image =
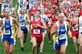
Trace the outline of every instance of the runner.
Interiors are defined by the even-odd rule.
[[[39,54],[39,50],[41,49],[39,49],[42,42],[43,41],[42,28],[45,28],[46,30],[46,25],[44,23],[41,19],[40,14],[41,12],[38,10],[37,9],[35,16],[35,17],[31,22],[31,33],[33,46],[33,54]]]
[[[46,14],[48,18],[47,25],[48,30],[47,30],[49,41],[50,44],[52,40],[52,39],[50,35],[50,27],[52,19],[51,21],[52,13],[52,11],[50,7],[49,7],[47,11],[46,9]]]
[[[78,24],[79,19],[78,14],[79,14],[78,11],[74,11],[76,12],[73,12],[73,17],[72,15],[71,21],[72,33],[72,37],[74,45],[76,52],[77,53],[78,53],[78,49],[77,46],[78,42],[77,44],[78,40],[79,31],[78,26],[79,22]]]
[[[82,54],[82,12],[80,12],[79,23],[79,40],[80,48],[79,46],[80,50],[80,54]]]
[[[57,36],[55,34],[56,37],[56,41],[57,41],[54,45],[54,49],[56,50],[56,54],[65,54],[66,52],[67,47],[68,43],[67,34],[68,28],[68,24],[69,26],[68,22],[65,21],[65,17],[64,13],[60,13],[59,15],[59,19],[54,26],[55,28],[54,32],[51,33],[54,34],[58,33],[57,34]]]
[[[14,45],[15,45],[14,33],[13,28],[14,26],[16,28],[19,36],[20,38],[22,34],[20,28],[19,30],[18,22],[16,21],[17,20],[10,16],[10,14],[9,9],[5,9],[5,17],[3,18],[2,25],[1,25],[3,29],[2,32],[3,30],[2,40],[4,48],[5,54],[12,54]]]
[[[44,40],[46,33],[47,32],[46,29],[43,28],[42,30],[43,36],[43,40],[40,47],[40,52],[43,52]],[[45,13],[44,8],[42,8],[41,17],[41,18],[44,22],[46,24],[48,20],[48,18],[46,14],[45,15],[44,11]]]
[[[26,8],[22,8],[22,12],[20,16],[19,15],[20,27],[24,34],[24,42],[25,44],[26,40],[28,34],[28,30],[27,23],[29,23],[29,18],[27,14],[25,14],[25,12]]]

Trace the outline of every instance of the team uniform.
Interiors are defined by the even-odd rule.
[[[2,5],[2,11],[3,11],[7,8],[9,8],[9,5],[8,0],[5,0],[3,4]]]
[[[24,1],[23,0],[19,0],[19,2],[20,8],[24,7]]]
[[[82,16],[80,16],[79,19],[79,35],[82,34]]]
[[[30,5],[29,4],[29,0],[27,0],[27,6],[26,6],[28,10]]]
[[[79,28],[78,25],[78,20],[76,20],[72,19],[71,23],[72,27],[72,36],[75,37],[73,36],[78,37],[79,32],[77,31],[79,31],[78,28]]]
[[[24,0],[18,0],[19,5],[17,13],[18,11],[19,15],[21,11],[21,7],[22,9],[24,6]]]
[[[42,34],[42,28],[40,27],[36,27],[38,28],[34,27],[37,25],[35,24],[42,26],[41,20],[39,19],[40,20],[36,20],[35,17],[32,21],[31,19],[31,24],[32,22],[31,27],[32,30],[31,33],[32,31],[31,36],[34,37],[35,37],[38,44],[42,44],[41,43],[43,39],[42,38],[43,35]]]
[[[22,16],[24,15],[20,15],[19,18],[20,27],[24,34],[28,34],[26,21],[26,17],[27,15]]]
[[[2,38],[2,42],[7,41],[8,41],[10,45],[15,45],[16,40],[15,40],[14,36],[13,23],[12,21],[13,19],[11,16],[10,20],[5,20],[7,19],[3,18],[3,26],[4,26]]]
[[[58,28],[58,34],[57,39],[57,43],[54,44],[54,49],[59,50],[60,50],[61,45],[63,45],[63,44],[67,46],[68,45],[67,34],[67,25],[66,21],[64,21],[64,25],[60,26],[57,20],[56,24]]]

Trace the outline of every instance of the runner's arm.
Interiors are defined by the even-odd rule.
[[[54,36],[52,35],[57,34],[57,29],[58,29],[56,25],[53,25],[51,28],[50,33],[51,31],[51,36]]]
[[[47,29],[46,25],[42,19],[41,21],[43,26],[40,27],[46,29]]]
[[[26,16],[26,22],[29,23],[30,23],[30,21],[29,16]]]
[[[4,21],[0,20],[0,38],[2,36],[3,30],[3,23],[2,22]]]
[[[70,23],[67,22],[67,36],[70,36],[71,38],[71,32],[72,28]]]
[[[22,32],[19,26],[19,24],[17,20],[15,19],[14,18],[14,22],[16,29],[16,31],[18,35],[18,38],[21,38],[22,36]]]

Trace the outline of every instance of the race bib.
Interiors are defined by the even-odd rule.
[[[22,25],[20,26],[25,26],[27,24],[24,22],[19,23]]]
[[[72,27],[73,30],[78,30],[78,28],[76,27]]]
[[[10,34],[10,30],[5,30],[4,33],[5,34],[7,35]]]
[[[34,31],[34,34],[40,34],[40,29],[34,29],[33,33]]]
[[[66,38],[65,34],[61,34],[59,37],[60,40],[62,40]]]

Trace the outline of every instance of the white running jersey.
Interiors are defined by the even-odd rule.
[[[80,16],[79,19],[79,32],[82,32],[82,16]]]

